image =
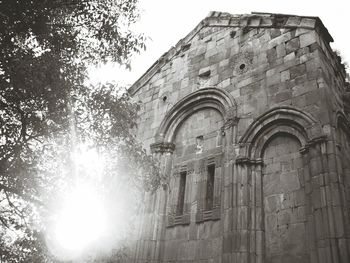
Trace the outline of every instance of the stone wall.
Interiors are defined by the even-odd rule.
[[[143,104],[139,117],[138,136],[143,143],[160,161],[162,171],[168,180],[168,184],[156,193],[147,197],[148,204],[133,257],[136,262],[349,262],[350,177],[348,166],[349,158],[349,113],[346,109],[346,92],[345,69],[328,44],[333,40],[319,18],[267,14],[235,15],[213,12],[198,25],[194,30],[164,55],[131,87],[130,92],[136,100]]]

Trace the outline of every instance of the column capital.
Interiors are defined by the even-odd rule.
[[[255,159],[251,159],[247,157],[241,156],[240,156],[236,158],[235,163],[241,165],[245,164],[250,165],[261,165],[263,164],[263,160],[261,158]]]
[[[309,152],[310,147],[327,142],[327,135],[320,135],[322,136],[318,136],[311,139],[304,145],[306,146],[304,146],[299,149],[299,152],[303,155],[304,155]]]
[[[223,126],[221,128],[222,135],[225,135],[225,130],[227,130],[233,127],[234,126],[236,126],[239,120],[239,118],[238,117],[235,117],[227,119]]]

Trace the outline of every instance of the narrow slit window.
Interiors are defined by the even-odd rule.
[[[179,193],[178,197],[177,214],[177,215],[181,215],[183,214],[184,206],[185,196],[186,180],[187,172],[185,171],[180,173]]]
[[[214,186],[215,170],[215,166],[214,164],[207,166],[207,180],[206,199],[206,210],[211,210],[213,209],[214,197]]]

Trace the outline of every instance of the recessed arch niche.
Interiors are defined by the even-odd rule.
[[[314,220],[306,215],[309,199],[305,190],[305,169],[309,169],[305,165],[305,155],[310,143],[310,138],[321,130],[317,122],[311,115],[300,110],[287,106],[281,106],[269,110],[254,120],[240,140],[240,156],[236,161],[239,171],[245,174],[248,184],[251,207],[249,218],[251,218],[251,235],[259,236],[264,242],[252,245],[256,251],[255,255],[257,259],[266,262],[310,262],[310,256],[308,248],[310,238],[307,234],[308,220]]]
[[[263,146],[266,142],[266,139],[274,133],[283,131],[287,133],[290,133],[295,136],[300,140],[302,147],[306,146],[308,140],[314,136],[321,132],[321,130],[316,120],[313,116],[293,107],[285,106],[278,107],[275,107],[269,110],[260,116],[254,121],[250,125],[245,133],[239,141],[241,148],[241,155],[245,156],[251,159],[261,158]]]
[[[263,168],[262,175],[262,193],[263,203],[262,203],[264,219],[265,245],[265,256],[266,262],[308,262],[306,227],[306,200],[304,174],[302,156],[299,150],[303,143],[292,133],[278,131],[267,139],[262,151]]]
[[[344,214],[348,215],[344,217],[349,220],[345,223],[346,228],[346,232],[349,237],[350,235],[350,222],[349,218],[350,212],[350,162],[349,164],[350,156],[350,122],[346,116],[343,112],[337,112],[336,117],[336,136],[337,136],[336,140],[337,152],[339,156],[340,160],[339,166],[339,171],[341,182],[344,186],[345,198],[345,207]]]
[[[221,170],[221,162],[223,153],[222,146],[224,140],[231,135],[236,117],[236,103],[229,93],[223,90],[212,87],[208,87],[196,91],[184,97],[171,108],[166,114],[160,125],[155,138],[155,143],[151,145],[152,152],[160,154],[159,157],[166,163],[164,171],[165,176],[169,179],[169,195],[167,207],[168,227],[190,224],[190,211],[195,209],[197,223],[207,220],[216,220],[220,218]],[[208,198],[208,192],[207,188],[208,180],[208,166],[212,169],[212,179],[213,183],[212,194],[212,198]],[[212,200],[209,211],[203,211],[209,207],[205,200]],[[191,207],[192,203],[196,203],[196,208]],[[172,154],[161,155],[165,152]]]

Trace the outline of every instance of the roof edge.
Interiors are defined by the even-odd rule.
[[[150,80],[152,76],[159,72],[164,65],[176,55],[185,50],[187,45],[200,30],[205,27],[224,27],[247,28],[300,28],[317,30],[323,37],[327,43],[335,41],[333,39],[319,17],[311,16],[303,16],[280,14],[273,13],[255,12],[248,14],[235,15],[225,12],[211,11],[195,28],[168,51],[163,54],[150,68],[134,82],[128,90],[129,94],[133,95]]]

